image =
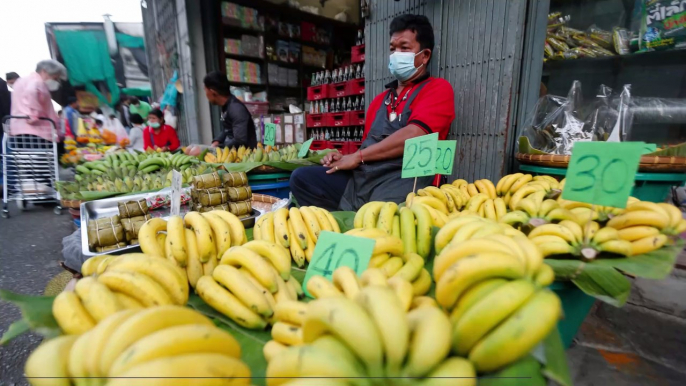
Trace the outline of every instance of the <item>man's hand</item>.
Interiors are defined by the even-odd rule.
[[[351,170],[355,169],[359,166],[360,162],[359,155],[358,153],[342,156],[336,161],[328,165],[331,169],[327,170],[326,173],[331,174],[343,170]]]
[[[212,143],[212,147],[216,147],[219,146],[219,142],[217,141],[213,141]]]
[[[323,166],[330,167],[332,163],[337,161],[340,160],[343,156],[342,154],[336,151],[335,152],[331,152],[326,154],[320,161],[320,162]]]

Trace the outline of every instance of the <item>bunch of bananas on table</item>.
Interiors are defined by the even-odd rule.
[[[549,199],[544,199],[545,195],[543,191],[539,191],[517,202],[514,211],[507,213],[503,216],[498,218],[499,222],[506,223],[514,227],[527,229],[550,223],[557,223],[564,220],[579,222],[579,217],[569,210],[562,207],[557,200]]]
[[[444,244],[434,263],[433,274],[436,284],[436,300],[443,309],[449,312],[452,325],[452,349],[455,354],[468,357],[478,372],[495,371],[521,358],[550,333],[557,323],[562,311],[560,301],[555,294],[544,288],[554,280],[554,273],[550,267],[543,263],[543,257],[537,247],[522,233],[502,224],[476,217],[461,217],[450,222],[437,234],[436,243]]]
[[[207,304],[245,328],[254,329],[262,329],[273,322],[274,308],[281,302],[296,300],[303,295],[301,284],[290,274],[291,260],[288,251],[280,245],[263,240],[253,240],[243,245],[229,248],[222,256],[219,263],[210,276],[203,276],[198,280],[195,288],[198,294]]]
[[[154,218],[146,222],[139,231],[138,237],[141,249],[146,254],[165,258],[185,271],[188,281],[195,288],[200,277],[212,274],[213,269],[218,265],[219,258],[231,247],[243,245],[247,240],[244,226],[238,217],[229,212],[221,210],[214,210],[209,212],[201,213],[193,211],[189,212],[182,218],[178,216],[170,216],[168,220]]]
[[[311,260],[318,239],[321,231],[328,231],[340,233],[340,228],[335,218],[327,210],[312,206],[304,206],[299,208],[295,207],[289,209],[283,208],[265,214],[258,219],[253,230],[253,239],[258,240],[264,240],[277,243],[290,251],[290,255],[298,267],[302,267]]]
[[[124,173],[132,177],[138,173],[151,173],[165,168],[183,171],[200,162],[197,158],[180,153],[173,154],[168,152],[154,152],[133,154],[127,151],[119,151],[121,152],[112,153],[99,160],[86,162],[75,167],[78,174],[85,175],[91,174],[98,175],[108,175],[112,177],[110,173],[113,169],[123,170],[126,169]]]
[[[89,259],[82,265],[82,273],[85,277],[77,281],[74,291],[63,291],[55,298],[52,308],[53,314],[63,332],[67,334],[80,334],[92,329],[97,323],[122,310],[132,310],[163,305],[185,305],[188,299],[189,291],[186,275],[183,271],[167,260],[154,256],[137,253],[118,255],[101,255]]]
[[[210,319],[188,308],[177,306],[160,306],[152,308],[137,310],[130,309],[117,312],[100,321],[95,327],[84,333],[64,335],[45,341],[32,352],[25,365],[25,374],[32,386],[48,386],[91,385],[126,386],[164,385],[168,386],[197,384],[208,385],[249,385],[251,372],[248,366],[241,361],[241,347],[231,334],[215,326]]]
[[[277,146],[264,146],[259,142],[257,148],[252,149],[241,146],[237,149],[233,147],[216,148],[216,155],[211,152],[207,152],[204,157],[204,161],[210,163],[239,163],[248,162],[287,161],[295,159],[302,144],[293,144],[281,147]]]
[[[679,208],[669,204],[641,201],[628,205],[623,213],[614,217],[607,222],[606,226],[617,229],[619,238],[631,242],[633,255],[645,253],[658,249],[665,245],[671,236],[676,236],[686,231],[686,223]]]
[[[289,347],[276,341],[265,346],[265,352],[268,359],[267,382],[269,386],[296,384],[303,381],[288,382],[288,378],[309,378],[313,384],[364,385],[386,384],[387,380],[379,377],[410,377],[414,379],[403,381],[395,378],[394,384],[433,385],[443,384],[441,377],[462,378],[456,384],[468,386],[476,384],[474,366],[466,359],[450,355],[452,328],[448,317],[437,307],[429,305],[406,311],[391,287],[371,285],[360,289],[354,299],[338,296],[315,300],[305,306],[290,304],[277,308],[280,318],[291,323],[300,323],[300,334],[287,338],[294,342],[304,342]],[[284,340],[280,330],[276,336]]]
[[[621,239],[616,229],[609,227],[601,227],[599,223],[592,221],[587,223],[582,226],[572,221],[565,220],[557,224],[546,224],[533,229],[529,234],[530,240],[536,244],[545,257],[553,255],[572,255],[588,261],[594,259],[599,253],[603,252],[626,256],[632,256],[632,246],[630,242]]]

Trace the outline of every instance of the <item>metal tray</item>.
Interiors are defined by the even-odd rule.
[[[92,201],[82,202],[80,208],[82,254],[85,256],[92,256],[108,254],[116,254],[141,251],[139,245],[131,245],[114,250],[101,253],[95,252],[90,250],[88,240],[88,222],[99,218],[108,217],[119,214],[118,207],[118,203],[124,201],[132,201],[149,198],[158,194],[153,192],[108,198]],[[254,209],[249,217],[242,218],[241,221],[246,229],[253,227],[256,219],[262,213],[258,210]],[[165,207],[150,211],[151,216],[166,219],[170,216],[170,208]],[[183,205],[180,209],[180,215],[185,215],[190,209],[190,205]]]

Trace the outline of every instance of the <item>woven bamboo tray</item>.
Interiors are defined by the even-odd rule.
[[[686,157],[666,156],[642,156],[640,161],[639,168],[639,172],[682,172],[686,171]],[[517,153],[515,158],[521,163],[548,167],[567,168],[571,156],[567,155],[552,155],[550,154],[540,155]]]

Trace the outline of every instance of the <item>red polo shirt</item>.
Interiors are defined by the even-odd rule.
[[[180,142],[175,129],[168,125],[163,125],[159,133],[160,134],[155,134],[153,129],[149,126],[144,129],[143,133],[144,145],[144,150],[150,148],[154,149],[157,147],[161,148],[167,146],[171,152],[180,147]]]
[[[407,102],[401,99],[408,93],[408,99],[421,84],[425,84],[421,91],[416,96],[411,105],[411,113],[407,124],[414,124],[421,128],[428,134],[438,132],[440,141],[446,139],[449,131],[450,126],[455,117],[455,104],[453,88],[447,81],[441,78],[430,77],[402,90],[400,97],[401,101],[395,110],[399,116],[402,112]],[[366,139],[368,133],[379,109],[385,108],[387,116],[392,112],[391,105],[384,105],[389,90],[385,90],[373,99],[367,110],[363,140]],[[391,89],[393,105],[395,105],[398,96],[395,91],[398,83],[395,81],[386,85],[386,88]]]

